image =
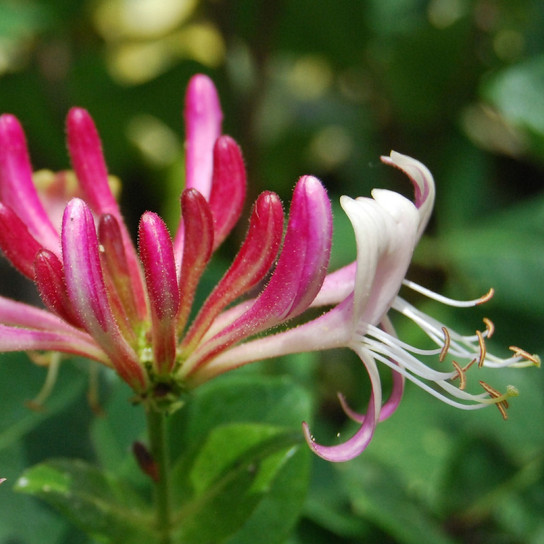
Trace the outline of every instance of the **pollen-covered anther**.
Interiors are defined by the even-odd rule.
[[[514,356],[520,357],[536,367],[540,368],[541,364],[541,360],[539,356],[535,354],[531,354],[524,350],[516,346],[510,346],[509,349],[514,352]]]
[[[489,318],[485,317],[484,316],[483,321],[486,327],[486,336],[488,339],[491,338],[495,330],[495,328],[494,324]]]
[[[490,396],[493,402],[497,407],[501,413],[504,420],[508,419],[506,411],[509,407],[507,399],[511,397],[518,396],[519,392],[514,386],[507,386],[507,390],[506,393],[502,394],[484,381],[480,381],[480,384],[484,389]]]
[[[486,294],[479,298],[477,302],[476,303],[477,305],[485,303],[489,301],[494,295],[494,290],[495,289],[491,288],[490,289]]]
[[[444,344],[440,353],[439,357],[439,361],[442,362],[445,358],[449,349],[451,341],[451,338],[448,330],[446,327],[442,327],[442,329],[444,336]]]
[[[484,366],[485,359],[487,352],[483,334],[482,333],[482,332],[477,330],[476,333],[478,340],[480,351],[479,356],[478,365],[480,368]]]

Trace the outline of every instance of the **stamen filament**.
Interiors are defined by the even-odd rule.
[[[483,296],[473,300],[463,301],[452,299],[436,293],[409,280],[405,279],[402,283],[407,287],[429,298],[437,301],[449,306],[460,307],[470,307],[484,303],[490,300],[494,294],[494,289],[492,288]]]

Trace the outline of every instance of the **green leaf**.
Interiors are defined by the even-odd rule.
[[[141,438],[145,432],[145,413],[141,406],[131,405],[130,400],[133,394],[126,384],[118,380],[112,384],[109,397],[103,407],[105,415],[94,420],[91,429],[91,436],[94,450],[98,458],[100,466],[106,470],[114,472],[133,481],[135,477],[142,478],[141,470],[136,470],[136,463],[134,457],[131,453],[131,448],[134,441]]]
[[[151,527],[152,519],[149,514],[143,510],[141,502],[134,490],[113,476],[83,462],[65,459],[58,459],[45,462],[29,469],[20,477],[15,486],[16,490],[39,498],[53,506],[83,530],[95,537],[105,537],[108,542],[125,544],[154,542]]]
[[[260,503],[275,486],[275,482],[287,468],[292,471],[291,459],[295,457],[302,441],[301,434],[264,424],[246,423],[220,426],[211,431],[206,441],[193,459],[182,460],[176,469],[176,498],[181,504],[176,515],[178,528],[177,539],[185,544],[198,544],[210,542],[222,542],[230,535],[242,528]],[[294,465],[304,476],[307,472],[301,464],[300,457]],[[300,483],[295,480],[294,492],[300,489]],[[282,523],[274,517],[273,524]],[[298,502],[302,503],[298,492]]]
[[[436,544],[453,544],[453,540],[443,531],[438,521],[403,487],[402,482],[391,468],[379,462],[362,457],[355,462],[340,465],[338,469],[345,481],[351,503],[351,507],[355,513],[373,522],[394,538],[396,542],[406,544],[419,544],[423,542],[432,542]]]
[[[2,371],[2,378],[0,382],[0,396],[2,407],[0,414],[0,449],[9,446],[42,423],[48,418],[58,413],[75,399],[82,392],[84,384],[84,374],[76,369],[72,364],[66,363],[61,364],[58,378],[52,393],[41,411],[35,411],[28,408],[24,403],[35,397],[40,390],[45,379],[45,372],[43,368],[39,368],[29,362],[28,358],[24,353],[8,354],[2,353],[0,357],[0,367]]]
[[[23,446],[19,443],[0,450],[0,476],[8,478],[0,487],[0,540],[3,544],[8,542],[29,543],[38,542],[42,544],[60,544],[66,529],[67,522],[61,518],[46,505],[40,502],[31,500],[27,497],[17,493],[13,489],[18,477],[23,471],[28,461]]]
[[[189,415],[187,430],[187,436],[193,444],[207,435],[208,431],[221,423],[246,422],[258,422],[300,430],[301,421],[309,417],[311,410],[309,395],[305,390],[293,383],[289,377],[278,377],[237,374],[223,377],[212,381],[198,389],[186,408]]]

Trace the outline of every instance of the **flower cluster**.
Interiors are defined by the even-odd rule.
[[[309,446],[320,456],[333,461],[351,460],[368,445],[377,423],[392,414],[401,399],[405,377],[452,405],[471,410],[495,403],[504,413],[512,388],[504,396],[483,382],[484,393],[474,395],[465,391],[465,373],[471,364],[496,367],[539,363],[538,359],[514,347],[513,357],[503,360],[488,354],[484,343],[494,327],[486,320],[486,331],[463,337],[413,307],[397,294],[403,284],[446,303],[469,306],[484,302],[488,297],[460,304],[437,296],[404,279],[414,249],[431,214],[434,200],[434,178],[420,162],[394,152],[381,160],[404,171],[414,186],[415,202],[391,191],[375,190],[370,198],[341,198],[341,203],[354,228],[358,260],[341,270],[327,274],[331,246],[332,218],[330,203],[323,185],[313,176],[303,176],[295,186],[285,233],[283,207],[276,193],[263,192],[254,203],[245,240],[228,269],[190,323],[189,319],[198,283],[212,255],[238,221],[245,197],[246,179],[241,152],[233,139],[221,133],[222,114],[215,88],[209,78],[199,74],[189,82],[185,106],[186,138],[186,183],[181,198],[181,220],[173,240],[163,220],[153,212],[143,213],[138,227],[138,249],[134,246],[112,191],[99,137],[91,117],[84,109],[72,108],[67,117],[68,146],[77,183],[69,171],[50,175],[45,186],[37,190],[22,129],[16,118],[7,114],[0,117],[0,247],[14,266],[37,285],[45,310],[0,296],[0,351],[50,351],[81,355],[114,369],[132,388],[140,400],[157,408],[170,406],[184,389],[191,389],[218,375],[251,362],[296,352],[349,347],[360,357],[370,376],[372,392],[366,415],[355,414],[340,397],[345,412],[361,423],[359,431],[345,443],[329,447],[317,445],[304,425]],[[417,350],[398,339],[388,316],[390,309],[402,313],[419,326],[437,346],[434,350]],[[275,334],[263,334],[318,305],[330,308],[321,316]],[[393,390],[387,402],[383,402],[377,361],[393,370]],[[420,360],[423,355],[454,358],[452,370],[434,371]],[[256,298],[242,298],[270,277]]]

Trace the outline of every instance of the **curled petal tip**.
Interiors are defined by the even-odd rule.
[[[390,156],[381,156],[382,163],[396,167],[405,173],[409,178],[413,184],[415,196],[415,203],[420,215],[420,225],[417,233],[421,235],[430,217],[434,203],[435,193],[435,186],[433,177],[431,173],[425,165],[415,159],[397,152],[391,151]]]
[[[379,416],[376,411],[375,399],[372,393],[369,403],[368,412],[364,418],[364,420],[358,431],[344,443],[332,446],[324,446],[316,443],[314,438],[311,433],[307,424],[303,421],[302,426],[306,441],[311,449],[320,457],[331,462],[345,462],[353,459],[363,452],[369,444],[372,438]]]

